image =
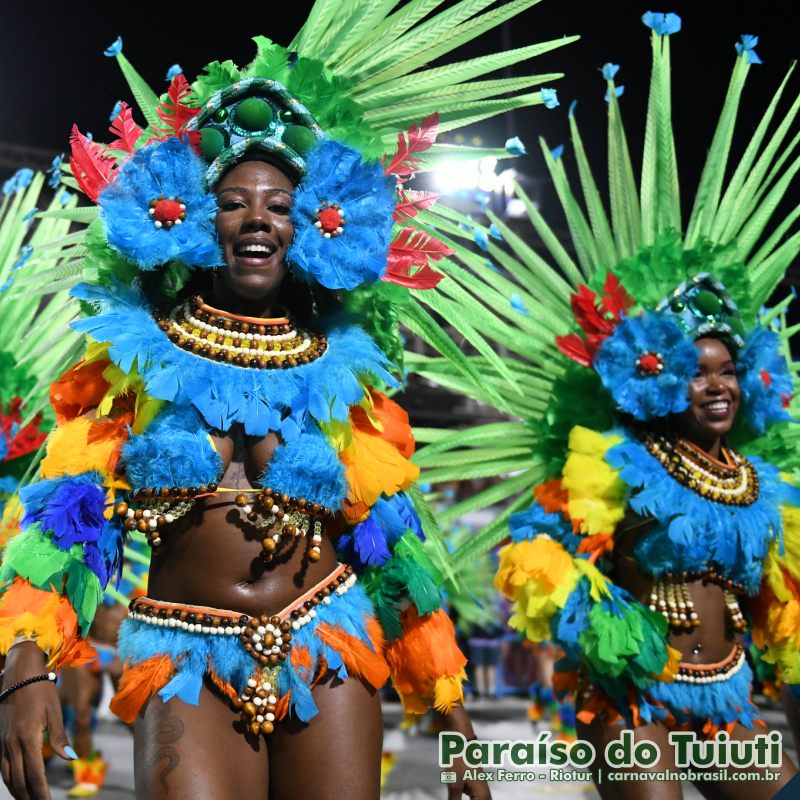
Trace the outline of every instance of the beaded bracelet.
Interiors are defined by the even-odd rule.
[[[25,679],[3,690],[0,694],[0,702],[4,701],[5,699],[18,690],[28,685],[45,680],[55,682],[56,678],[55,672],[48,672],[50,673],[35,676]]]

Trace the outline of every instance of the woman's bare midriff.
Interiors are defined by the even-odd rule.
[[[192,512],[165,530],[160,552],[153,554],[147,595],[158,600],[231,610],[251,615],[272,614],[279,612],[332,572],[338,563],[332,544],[323,536],[320,561],[312,562],[305,556],[308,543],[305,538],[289,539],[284,536],[278,551],[270,564],[263,559],[261,542],[266,533],[254,527],[234,502],[236,492],[221,492],[215,496],[199,500]],[[229,435],[212,437],[223,461],[224,474],[219,487],[245,490],[253,487],[279,442],[274,433],[258,440],[243,437],[235,428]]]
[[[730,631],[723,589],[716,584],[695,580],[687,583],[701,625],[690,632],[676,632],[670,628],[669,644],[681,653],[681,661],[700,665],[716,663],[726,658],[731,652],[737,640],[736,634]],[[638,538],[649,529],[649,522],[629,513],[618,529],[617,540],[614,550],[614,562],[611,577],[615,584],[627,590],[639,601],[645,605],[649,604],[653,581],[652,577],[641,570],[633,560],[633,549]]]

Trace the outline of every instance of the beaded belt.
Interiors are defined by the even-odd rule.
[[[745,663],[745,651],[741,645],[736,644],[731,652],[726,658],[719,662],[711,664],[695,664],[681,661],[675,680],[688,683],[705,684],[725,681],[738,672]]]
[[[144,597],[135,598],[130,604],[130,619],[151,625],[175,628],[194,633],[238,638],[246,651],[258,664],[242,693],[231,701],[233,708],[239,711],[248,731],[254,735],[271,733],[274,726],[277,697],[277,682],[281,666],[290,654],[292,634],[311,622],[317,615],[316,606],[331,604],[331,594],[344,595],[357,581],[351,566],[340,563],[333,572],[281,611],[273,615],[249,616],[236,612],[206,607],[159,601]]]

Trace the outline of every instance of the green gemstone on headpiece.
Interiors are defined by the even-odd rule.
[[[214,112],[213,117],[214,120],[221,123],[227,121],[229,114],[228,108],[221,108]]]
[[[317,140],[312,130],[303,126],[294,125],[287,127],[282,138],[283,142],[294,150],[298,155],[303,155],[314,145]]]
[[[268,102],[258,97],[251,97],[242,101],[236,106],[235,113],[235,122],[237,126],[245,130],[256,132],[265,130],[270,124],[273,118],[273,114],[272,109]]]
[[[216,158],[224,148],[226,143],[224,135],[218,130],[214,128],[206,128],[201,131],[200,144],[201,151],[206,159],[210,161]]]
[[[685,308],[685,303],[682,299],[678,298],[673,298],[670,303],[670,307],[672,311],[677,312],[682,312]]]
[[[743,323],[741,319],[737,316],[728,317],[726,321],[735,334],[743,338],[746,336],[746,331]]]
[[[288,109],[283,109],[285,110],[280,111],[279,116],[280,121],[287,124],[292,123],[294,118],[294,115],[292,111]]]
[[[722,308],[722,302],[721,298],[710,291],[703,290],[698,292],[693,298],[694,304],[698,311],[709,316],[713,316],[719,313]]]

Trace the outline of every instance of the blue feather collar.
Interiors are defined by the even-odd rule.
[[[635,557],[642,568],[656,576],[669,572],[692,571],[712,566],[725,577],[743,583],[749,593],[757,593],[761,580],[764,561],[769,543],[782,535],[780,504],[787,501],[790,488],[783,483],[775,467],[756,458],[749,458],[758,473],[760,489],[758,499],[750,506],[729,506],[706,499],[675,480],[643,444],[628,436],[625,441],[609,449],[605,459],[613,468],[621,470],[619,476],[633,491],[629,503],[634,512],[657,520],[655,527],[641,536],[635,547]]]
[[[310,363],[280,370],[257,370],[211,361],[178,348],[156,324],[146,301],[136,289],[118,286],[111,289],[81,283],[72,292],[73,296],[96,305],[100,311],[98,315],[77,321],[71,326],[100,342],[110,342],[109,358],[126,373],[135,367],[144,380],[147,392],[153,397],[182,405],[193,405],[212,429],[227,430],[235,423],[241,423],[248,435],[261,436],[272,430],[279,430],[285,417],[302,418],[307,414],[319,422],[348,419],[349,405],[357,403],[364,397],[364,385],[377,379],[395,387],[396,382],[389,372],[391,364],[367,334],[358,327],[339,318],[323,321],[321,326],[328,339],[328,348],[321,357]]]

